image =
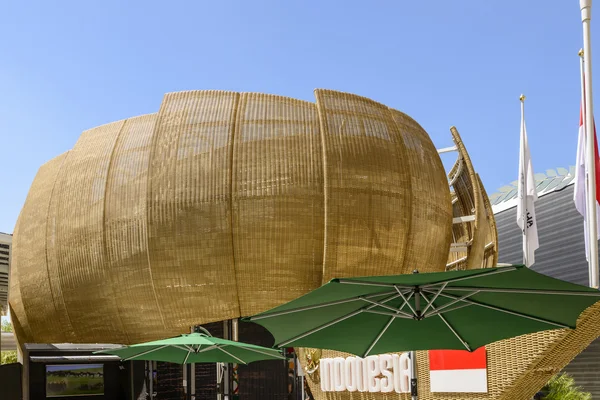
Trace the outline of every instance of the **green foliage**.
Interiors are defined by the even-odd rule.
[[[17,351],[4,351],[0,353],[0,364],[6,364],[17,363]]]
[[[5,332],[13,332],[13,328],[11,322],[7,320],[3,320],[0,327],[0,331]]]
[[[583,392],[580,387],[575,386],[575,381],[570,375],[562,373],[554,376],[543,389],[543,392],[547,393],[545,397],[542,398],[545,400],[591,400],[592,398],[590,393]]]

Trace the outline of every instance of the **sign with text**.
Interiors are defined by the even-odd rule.
[[[363,358],[359,357],[335,358],[324,358],[320,360],[320,372],[321,390],[325,392],[340,391],[378,392],[387,393],[391,392],[410,393],[410,361],[408,353],[402,354],[386,354],[370,356]]]

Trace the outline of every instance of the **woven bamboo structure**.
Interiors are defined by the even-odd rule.
[[[498,250],[497,232],[492,210],[487,194],[479,177],[474,168],[468,153],[458,131],[455,127],[451,127],[451,132],[458,154],[456,162],[448,175],[449,183],[452,188],[452,202],[454,221],[452,233],[453,239],[447,265],[447,270],[456,270],[492,267],[497,264]],[[465,222],[455,221],[463,217]]]
[[[427,133],[411,117],[366,98],[328,90],[316,90],[316,103],[263,94],[216,91],[195,91],[166,94],[158,112],[112,123],[84,131],[72,150],[42,165],[34,181],[14,232],[10,304],[20,342],[97,342],[132,343],[185,333],[189,326],[254,314],[300,296],[335,276],[379,275],[444,270],[451,240],[452,218],[450,192],[441,160]]]

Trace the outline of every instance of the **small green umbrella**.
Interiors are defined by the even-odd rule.
[[[600,294],[598,290],[558,280],[519,265],[497,268],[390,276],[333,279],[321,287],[299,298],[268,311],[246,319],[263,326],[274,335],[276,347],[298,346],[338,350],[362,356],[391,352],[438,349],[461,349],[471,351],[491,342],[539,331],[561,328],[575,328],[577,319],[581,312],[599,300]]]
[[[218,338],[202,333],[191,333],[171,338],[137,344],[116,349],[105,350],[96,352],[120,356],[122,360],[147,360],[168,362],[180,364],[203,363],[211,363],[215,362],[247,364],[254,361],[274,359],[286,359],[279,350],[255,345]]]

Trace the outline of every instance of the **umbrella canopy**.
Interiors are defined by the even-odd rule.
[[[246,319],[263,326],[273,334],[278,347],[291,346],[323,348],[347,352],[365,357],[369,355],[410,350],[449,349],[460,349],[472,351],[481,346],[495,341],[533,332],[561,328],[575,328],[577,319],[583,310],[600,300],[600,294],[598,290],[566,282],[543,275],[522,266],[511,266],[498,268],[406,275],[334,279],[321,287],[295,300],[268,311]]]
[[[274,359],[286,359],[279,350],[214,337],[201,333],[191,333],[172,338],[137,344],[116,349],[105,350],[96,352],[120,356],[124,360],[148,360],[169,362],[178,364],[201,363],[210,363],[214,362],[247,364],[254,361]]]

